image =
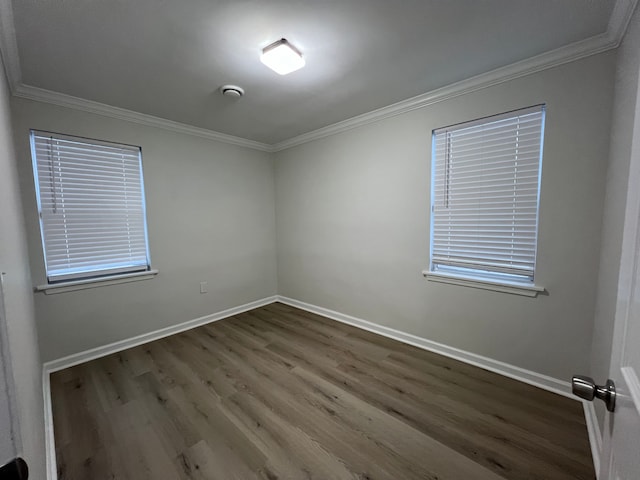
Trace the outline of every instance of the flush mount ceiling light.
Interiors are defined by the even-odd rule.
[[[260,58],[261,62],[276,72],[281,75],[285,75],[301,68],[306,65],[301,53],[286,40],[283,38],[275,42],[264,48]]]

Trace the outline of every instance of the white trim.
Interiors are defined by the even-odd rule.
[[[586,424],[588,432],[590,446],[592,454],[594,467],[597,477],[599,476],[600,470],[600,459],[602,444],[602,434],[597,417],[593,402],[582,401],[584,410]]]
[[[277,296],[271,296],[219,312],[145,334],[99,347],[44,363],[43,370],[44,417],[45,425],[46,465],[48,480],[58,480],[57,467],[50,383],[50,377],[51,373],[92,360],[169,336],[245,312],[277,301]]]
[[[57,480],[57,468],[50,385],[50,374],[60,370],[188,330],[276,302],[278,302],[304,310],[433,352],[543,389],[578,401],[570,392],[570,383],[551,377],[462,350],[351,316],[286,297],[276,295],[159,330],[47,362],[43,366],[43,385],[47,476],[47,480]],[[584,406],[585,416],[596,472],[598,471],[602,438],[592,403],[582,402]]]
[[[634,11],[639,0],[616,0],[614,7],[609,20],[608,27],[606,32],[615,43],[616,48],[619,46],[623,39]]]
[[[210,323],[218,321],[277,301],[277,296],[271,296],[242,305],[174,325],[158,330],[84,351],[44,363],[44,368],[46,372],[51,373],[134,347],[163,338]]]
[[[278,295],[276,301],[304,310],[384,336],[420,348],[508,377],[578,401],[571,393],[570,383],[542,374],[528,370],[457,348],[452,347],[401,331],[338,312],[290,298]]]
[[[135,123],[199,137],[207,139],[249,148],[260,151],[271,152],[273,148],[267,144],[251,140],[177,122],[93,101],[23,84],[18,84],[13,91],[14,96],[68,108]]]
[[[537,72],[558,66],[616,48],[620,45],[639,0],[616,0],[606,32],[538,55],[449,85],[399,102],[283,141],[272,145],[272,151],[277,152],[296,146],[401,114],[512,80]]]
[[[11,92],[13,93],[17,85],[21,83],[21,70],[16,37],[11,0],[0,0],[0,55],[3,61],[5,72]]]
[[[640,382],[637,376],[633,367],[627,367],[621,367],[621,372],[627,385],[627,389],[638,414],[640,415]]]
[[[470,287],[532,297],[536,297],[540,293],[545,291],[545,288],[534,284],[528,285],[479,279],[480,278],[470,278],[447,273],[435,272],[424,270],[422,273],[427,280],[443,283]]]
[[[57,480],[57,465],[55,447],[54,425],[53,420],[50,381],[50,373],[45,366],[43,369],[42,373],[43,379],[44,413],[45,443],[46,469],[47,480]]]
[[[276,152],[372,123],[376,122],[457,97],[564,64],[616,48],[618,44],[609,34],[604,33],[559,48],[446,86],[399,102],[289,139],[272,145],[272,149]]]
[[[101,115],[241,146],[267,152],[276,152],[417,109],[570,62],[619,47],[638,0],[616,0],[606,32],[512,64],[470,78],[376,110],[271,145],[180,123],[27,85],[21,84],[21,72],[14,27],[11,4],[9,0],[0,0],[0,16],[1,24],[0,47],[12,92],[15,96]]]
[[[85,289],[130,282],[149,279],[154,277],[159,273],[158,270],[149,270],[145,271],[137,272],[105,276],[106,277],[77,280],[61,282],[61,283],[39,285],[34,288],[36,292],[43,292],[48,295],[52,294],[56,294]]]
[[[479,355],[436,342],[348,315],[290,298],[278,295],[277,302],[305,310],[343,323],[415,346],[490,371],[563,396],[582,403],[596,475],[599,475],[602,435],[593,403],[579,400],[571,392],[571,386],[568,382]]]

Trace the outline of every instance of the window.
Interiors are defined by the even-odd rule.
[[[537,234],[545,107],[537,106],[439,129],[433,131],[432,158],[431,273],[498,283],[533,285],[536,260]]]
[[[48,284],[96,278],[150,270],[141,157],[141,148],[32,130],[30,134],[33,166],[47,278]]]

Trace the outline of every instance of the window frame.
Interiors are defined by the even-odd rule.
[[[30,151],[32,159],[33,174],[44,271],[46,283],[35,287],[36,291],[45,291],[45,293],[57,293],[102,285],[141,280],[155,276],[159,272],[151,268],[151,260],[148,229],[146,199],[143,170],[142,147],[133,145],[37,129],[30,129],[29,134]],[[110,147],[137,153],[137,163],[141,203],[141,228],[144,238],[146,265],[136,265],[105,268],[95,268],[80,272],[52,275],[47,260],[47,242],[45,234],[46,230],[43,217],[43,204],[36,149],[36,136],[49,137],[56,140],[78,142],[85,145],[100,147]],[[104,263],[102,267],[108,266]]]
[[[486,289],[535,297],[546,289],[535,284],[538,255],[540,204],[546,113],[546,104],[539,104],[526,107],[434,129],[432,133],[430,181],[429,260],[429,267],[421,273],[429,280],[446,283]],[[466,267],[438,264],[434,262],[434,221],[436,205],[435,183],[436,171],[436,138],[437,134],[452,128],[458,130],[484,125],[504,119],[514,118],[527,113],[541,111],[540,140],[540,152],[538,162],[538,173],[535,224],[535,244],[533,250],[533,270],[530,276],[484,270],[480,268]]]

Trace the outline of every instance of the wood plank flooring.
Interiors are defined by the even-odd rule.
[[[550,480],[595,479],[581,404],[496,374],[278,303],[52,374],[51,387],[59,480],[148,479],[159,480],[344,479],[377,480],[427,479],[432,480]]]

